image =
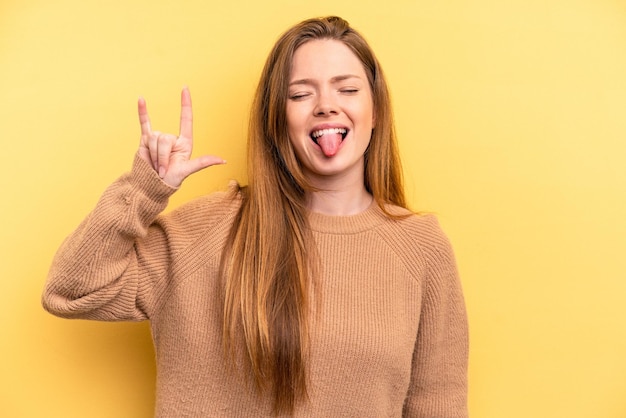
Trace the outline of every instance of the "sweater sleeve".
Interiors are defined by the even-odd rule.
[[[64,241],[54,257],[42,296],[43,308],[59,317],[105,320],[142,320],[148,317],[158,279],[167,267],[169,249],[166,235],[158,224],[153,224],[158,215],[166,206],[169,198],[176,189],[165,184],[148,164],[136,155],[132,169],[107,188],[94,209],[72,234]]]
[[[420,322],[412,363],[411,385],[405,403],[403,417],[444,418],[464,418],[468,416],[467,403],[468,330],[466,310],[460,281],[452,248],[447,238],[441,230],[435,218],[432,218],[431,242],[423,249],[428,269],[428,275],[424,284]]]

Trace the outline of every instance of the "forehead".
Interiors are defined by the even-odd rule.
[[[359,59],[350,48],[341,41],[333,40],[313,40],[307,42],[296,49],[291,66],[291,81],[299,79],[330,79],[340,75],[345,75],[350,74],[366,80],[366,74],[363,65]]]

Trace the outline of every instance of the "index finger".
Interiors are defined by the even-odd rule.
[[[190,139],[193,137],[193,128],[192,107],[191,96],[188,88],[184,87],[181,93],[181,106],[180,125],[180,129],[179,136],[184,137]]]
[[[141,127],[141,135],[151,136],[151,129],[150,120],[148,115],[146,102],[144,98],[140,97],[138,101],[138,111],[139,119]]]

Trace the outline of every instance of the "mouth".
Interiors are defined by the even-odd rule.
[[[313,130],[310,134],[311,139],[315,142],[325,156],[329,158],[335,156],[339,150],[349,131],[347,128],[341,127],[324,127],[326,128]]]
[[[311,132],[310,137],[315,143],[319,145],[318,141],[322,136],[327,135],[334,135],[341,134],[341,142],[345,139],[348,133],[348,129],[344,128],[329,128],[327,129],[322,129]]]

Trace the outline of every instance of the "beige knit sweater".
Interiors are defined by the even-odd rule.
[[[335,217],[311,213],[309,221],[323,266],[319,280],[320,314],[313,316],[311,343],[309,401],[296,409],[296,417],[466,417],[468,335],[464,303],[451,246],[433,216],[412,216],[400,221],[390,220],[374,203],[368,210],[355,216]],[[60,317],[105,320],[150,320],[156,354],[157,372],[156,417],[269,417],[271,404],[268,398],[259,396],[225,365],[222,344],[222,320],[218,274],[222,248],[241,200],[233,193],[217,193],[195,200],[166,215],[160,215],[174,189],[164,184],[147,164],[137,157],[132,171],[108,187],[94,210],[64,242],[53,262],[43,294],[43,306]]]

